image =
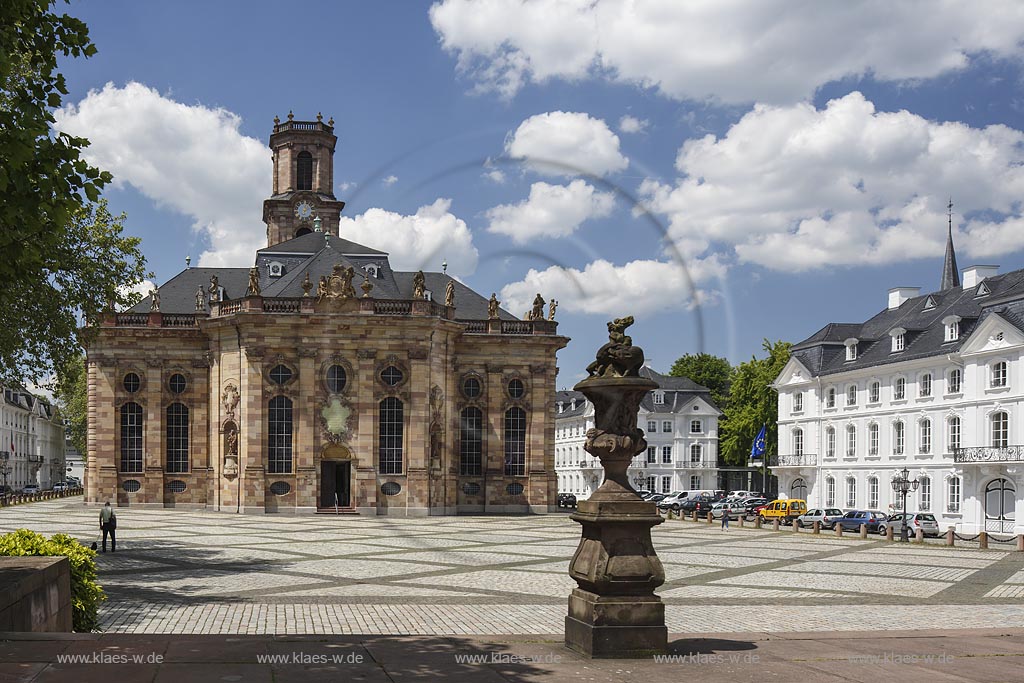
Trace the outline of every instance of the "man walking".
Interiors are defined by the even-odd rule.
[[[111,507],[110,503],[108,500],[101,510],[99,515],[100,527],[102,533],[102,552],[106,552],[107,538],[109,532],[111,544],[111,551],[116,553],[116,537],[115,533],[116,527],[116,515]]]
[[[723,505],[722,512],[722,518],[721,529],[728,531],[729,527],[729,522],[730,512],[729,507]]]

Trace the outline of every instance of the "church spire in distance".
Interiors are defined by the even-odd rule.
[[[956,288],[960,287],[960,283],[954,247],[952,239],[952,199],[950,198],[947,208],[948,212],[948,235],[940,287],[940,291]]]

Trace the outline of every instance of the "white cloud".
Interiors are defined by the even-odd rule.
[[[450,213],[451,199],[439,198],[432,204],[420,207],[414,215],[404,215],[374,207],[355,217],[341,216],[340,236],[363,245],[389,252],[391,266],[399,271],[438,270],[442,260],[447,260],[450,274],[464,276],[474,273],[478,259],[478,253],[472,241],[472,236],[464,221]]]
[[[509,157],[523,159],[530,168],[543,174],[569,176],[583,174],[601,176],[627,168],[628,160],[619,152],[619,140],[603,120],[593,118],[585,113],[555,111],[532,116],[521,123],[515,132],[506,139],[505,150]]]
[[[650,122],[646,119],[641,119],[627,114],[622,117],[619,122],[619,130],[623,133],[632,134],[645,132]]]
[[[337,185],[339,191],[344,192],[357,187],[357,182],[342,182]]]
[[[882,81],[925,79],[964,67],[981,53],[998,58],[1020,58],[1024,33],[1024,5],[1016,0],[992,0],[979,9],[977,3],[923,0],[807,3],[788,0],[712,0],[677,2],[661,0],[444,0],[431,6],[430,19],[445,49],[457,55],[459,70],[477,81],[479,88],[510,97],[528,82],[542,83],[555,78],[573,81],[596,76],[655,89],[675,99],[714,100],[731,103],[750,102],[790,103],[810,97],[820,85],[842,78],[869,74]]]
[[[394,175],[390,175],[385,177],[382,181],[385,186],[391,186],[398,182],[398,177]]]
[[[156,288],[156,284],[148,279],[144,279],[139,283],[132,287],[120,286],[118,291],[122,294],[127,295],[135,295],[134,299],[136,302],[150,295],[151,291]]]
[[[589,264],[582,269],[553,266],[541,271],[531,269],[522,280],[505,286],[501,292],[501,298],[506,309],[514,313],[528,309],[536,293],[540,292],[546,299],[557,298],[560,307],[569,312],[618,316],[629,314],[644,316],[671,310],[686,310],[698,304],[712,304],[717,298],[717,291],[703,287],[724,275],[725,269],[715,255],[705,259],[688,259],[684,266],[672,261],[638,260],[617,266],[602,258]]]
[[[973,218],[955,238],[959,251],[984,256],[1024,246],[1024,235],[1012,230],[1022,220],[1019,199],[1024,193],[1024,133],[999,124],[978,130],[957,122],[936,123],[905,111],[879,112],[856,91],[818,110],[808,104],[780,107],[757,105],[720,138],[710,135],[685,142],[676,159],[682,178],[672,185],[646,180],[640,190],[651,210],[669,215],[669,234],[687,255],[722,246],[733,247],[740,259],[773,268],[801,270],[832,265],[897,262],[911,258],[942,256],[946,227],[945,204],[952,194],[959,215],[985,213],[986,222]]]
[[[506,177],[503,171],[499,169],[491,169],[483,172],[483,177],[493,183],[498,185],[506,183]]]
[[[132,82],[119,89],[109,82],[101,91],[90,91],[82,101],[55,111],[56,129],[91,140],[83,155],[92,163],[113,173],[117,184],[129,184],[154,201],[192,218],[193,228],[208,237],[211,248],[200,256],[198,265],[239,267],[251,264],[255,250],[265,246],[266,234],[261,212],[272,167],[270,151],[261,141],[239,133],[240,117],[224,109],[178,103],[141,84]]]
[[[566,186],[537,182],[532,185],[527,199],[517,204],[499,205],[487,211],[490,232],[508,235],[519,245],[538,237],[564,237],[573,233],[583,221],[592,218],[608,216],[614,207],[613,194],[596,192],[594,188],[582,180],[576,179]]]

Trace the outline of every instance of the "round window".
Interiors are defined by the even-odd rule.
[[[290,368],[282,364],[279,364],[270,370],[269,376],[272,382],[279,385],[282,385],[286,383],[292,378],[293,374]]]
[[[515,399],[522,398],[525,393],[525,387],[522,381],[518,379],[512,379],[508,385],[508,392],[510,396]]]
[[[398,494],[401,490],[401,485],[397,482],[385,482],[381,487],[381,491],[384,495],[389,496],[393,496]]]
[[[522,494],[524,490],[524,486],[519,483],[512,483],[506,486],[506,490],[509,495],[517,496]]]
[[[381,380],[388,386],[396,386],[403,381],[403,374],[401,370],[394,366],[389,366],[381,372]]]
[[[345,370],[343,366],[336,364],[328,367],[326,379],[328,390],[333,393],[339,393],[343,391],[347,383],[347,378]]]
[[[271,493],[278,496],[285,495],[289,493],[291,489],[290,484],[284,481],[278,481],[271,484],[269,488]]]
[[[180,493],[186,491],[186,482],[179,480],[173,480],[168,483],[167,486],[168,491],[175,493]]]
[[[140,389],[141,383],[139,376],[135,373],[129,373],[124,376],[123,385],[126,391],[130,393],[134,393]]]
[[[466,482],[462,488],[463,492],[467,495],[475,495],[480,493],[481,489],[480,483],[472,482]]]
[[[480,381],[475,377],[467,377],[463,383],[463,391],[466,397],[473,399],[480,396],[482,389]]]
[[[127,492],[131,493],[139,491],[141,488],[141,484],[138,480],[130,479],[122,482],[122,489]]]
[[[178,373],[174,373],[169,379],[168,385],[171,391],[176,394],[180,394],[184,392],[186,388],[186,380],[184,376]]]

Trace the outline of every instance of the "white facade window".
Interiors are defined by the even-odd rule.
[[[905,346],[905,333],[902,332],[892,335],[892,344],[891,348],[892,352],[899,352],[904,350]]]
[[[662,446],[662,464],[672,464],[672,446]]]
[[[927,454],[931,452],[931,438],[932,440],[931,420],[926,418],[921,420],[919,423],[919,453],[923,454]]]
[[[990,387],[995,388],[1007,386],[1007,364],[1004,360],[991,364],[990,379]]]
[[[671,476],[662,476],[662,486],[661,493],[667,494],[671,492]]]
[[[945,342],[957,341],[959,337],[959,321],[951,321],[945,325]]]
[[[868,478],[868,509],[876,509],[879,505],[879,479],[873,476]]]
[[[990,419],[991,423],[991,446],[997,448],[1004,448],[1008,447],[1008,417],[1007,413],[1001,411],[992,414]]]
[[[690,432],[696,434],[703,433],[703,425],[701,420],[691,420],[690,425]]]
[[[894,380],[893,387],[893,400],[901,400],[905,398],[906,379],[899,377]]]
[[[846,453],[847,457],[854,457],[856,454],[856,429],[854,425],[849,425],[846,429]]]
[[[869,392],[868,403],[878,403],[880,400],[880,382],[876,381],[872,381],[869,386]]]
[[[919,511],[931,511],[931,478],[926,476],[920,479],[920,494]]]
[[[959,477],[953,476],[947,480],[947,511],[953,513],[959,513],[961,500],[961,481]]]
[[[672,433],[672,421],[662,421],[662,431],[665,433]]]
[[[846,501],[847,507],[856,507],[856,479],[849,477],[846,479],[847,489],[847,496]]]
[[[653,403],[656,405],[660,405],[664,404],[664,392],[656,391],[653,395]]]
[[[868,454],[873,456],[878,455],[879,443],[879,427],[877,423],[871,423],[868,428]]]
[[[835,480],[831,477],[826,477],[826,506],[833,507],[835,504]]]
[[[929,397],[932,393],[932,373],[925,373],[920,376],[918,385],[919,395],[921,397]]]
[[[701,487],[701,475],[690,475],[690,490],[699,490]]]
[[[793,407],[792,409],[794,413],[801,412],[803,411],[803,392],[798,392],[793,395]]]
[[[699,444],[693,444],[690,448],[690,463],[694,465],[700,465],[702,458],[702,446]]]
[[[657,446],[649,446],[647,449],[647,463],[652,464],[657,462]]]
[[[657,432],[657,421],[653,420],[649,420],[647,423],[647,432],[652,433]]]
[[[653,476],[648,476],[646,479],[646,490],[652,491],[656,491],[656,485],[657,477]]]
[[[836,404],[836,389],[833,387],[828,387],[826,391],[826,408],[835,408]]]
[[[847,387],[846,394],[846,406],[855,406],[857,402],[857,385],[851,385]]]
[[[962,376],[962,370],[955,368],[950,371],[947,380],[947,393],[952,394],[958,394],[961,392]]]
[[[834,427],[828,427],[826,430],[826,437],[825,441],[826,457],[832,458],[835,457],[836,445],[836,435]]]
[[[961,444],[961,419],[957,416],[951,416],[948,421],[948,452],[953,452],[960,448]]]
[[[799,456],[803,455],[804,438],[803,430],[798,428],[793,430],[793,454]]]
[[[905,424],[901,421],[896,421],[893,425],[893,454],[898,455],[903,455],[905,446]]]
[[[857,345],[854,341],[854,343],[848,343],[846,346],[846,360],[849,361],[856,360],[857,356]]]

